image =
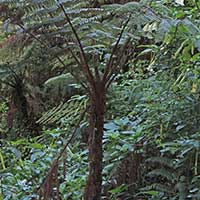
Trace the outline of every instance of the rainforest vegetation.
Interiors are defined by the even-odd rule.
[[[0,0],[0,200],[189,200],[200,200],[200,0],[45,0]]]

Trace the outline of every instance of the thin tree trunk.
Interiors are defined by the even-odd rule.
[[[102,146],[103,134],[104,117],[105,109],[104,110],[105,103],[105,90],[100,87],[99,87],[98,91],[95,94],[93,98],[91,98],[92,104],[90,116],[90,125],[89,148],[89,158],[88,156],[89,164],[89,173],[86,185],[84,197],[85,200],[99,200],[101,199],[102,179],[102,170],[103,150]]]

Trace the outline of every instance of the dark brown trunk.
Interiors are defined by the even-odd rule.
[[[99,87],[98,91],[95,94],[91,99],[92,104],[90,116],[90,125],[89,148],[89,158],[88,156],[89,164],[89,173],[86,185],[84,197],[85,200],[100,200],[101,196],[102,180],[102,169],[103,151],[102,146],[103,134],[104,116],[105,108],[104,110],[105,100],[105,90],[100,87]]]

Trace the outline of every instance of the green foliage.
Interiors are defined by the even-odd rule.
[[[108,93],[107,111],[104,127],[103,149],[104,147],[103,189],[106,193],[102,196],[108,199],[161,200],[173,200],[200,199],[200,163],[199,159],[200,103],[200,72],[199,62],[200,56],[199,31],[199,1],[185,2],[184,6],[171,1],[144,1],[105,5],[100,8],[91,8],[89,2],[68,0],[63,2],[75,28],[80,36],[87,59],[94,74],[97,67],[102,73],[114,45],[122,23],[130,13],[131,18],[121,42],[119,51],[128,51],[119,59],[125,59],[128,66],[128,72],[117,76]],[[35,191],[42,182],[47,170],[56,154],[68,137],[70,131],[75,125],[82,110],[87,107],[88,101],[78,81],[84,80],[69,50],[72,50],[79,59],[78,48],[71,30],[56,2],[51,0],[25,1],[4,0],[2,5],[8,5],[13,13],[10,21],[4,16],[4,24],[9,33],[18,27],[21,32],[15,36],[26,35],[27,43],[19,45],[19,58],[12,57],[4,48],[0,51],[0,57],[5,58],[0,61],[0,71],[1,89],[5,94],[8,90],[6,83],[13,83],[14,78],[12,68],[17,75],[22,75],[26,88],[34,88],[35,80],[40,80],[37,86],[47,94],[52,93],[56,98],[64,91],[70,92],[69,98],[56,101],[44,100],[46,112],[41,112],[41,116],[37,121],[38,125],[44,126],[40,136],[30,138],[26,137],[0,140],[1,149],[0,154],[0,199],[30,199],[37,196]],[[77,132],[75,138],[67,150],[67,156],[63,163],[59,163],[60,196],[64,199],[83,199],[83,190],[87,173],[87,155],[86,144],[79,138],[86,124],[86,118]],[[5,99],[0,100],[0,138],[7,134],[6,119],[6,113],[8,109],[7,94]],[[80,95],[71,97],[71,92],[75,87]],[[126,41],[130,43],[127,49],[121,49]],[[136,172],[140,178],[135,176],[126,172]],[[30,40],[30,33],[35,35],[34,41]],[[57,60],[58,56],[63,60],[64,66]],[[24,26],[17,26],[21,19]],[[139,162],[134,156],[141,156]],[[68,75],[73,71],[76,76]],[[63,169],[67,170],[63,177]],[[120,67],[124,67],[124,61]]]
[[[58,150],[62,147],[62,143],[65,142],[64,136],[66,136],[66,129],[56,129],[54,130],[48,130],[43,133],[43,135],[36,138],[28,139],[19,139],[15,141],[4,143],[2,143],[2,147],[0,157],[0,168],[1,172],[0,177],[1,184],[0,189],[2,193],[4,199],[8,200],[15,199],[30,199],[37,196],[35,193],[38,187],[38,184],[41,184],[48,168],[50,164],[54,158]],[[82,188],[85,182],[86,166],[86,159],[87,151],[79,152],[80,146],[79,142],[74,141],[73,148],[69,147],[66,152],[67,158],[60,163],[60,167],[66,166],[66,172],[60,169],[60,180],[61,182],[60,191],[63,198],[69,198],[76,199],[81,198],[82,194]],[[9,159],[12,159],[12,163],[10,163]],[[63,141],[59,140],[62,136]]]
[[[1,117],[0,124],[0,133],[2,136],[2,138],[4,134],[5,135],[7,130],[6,125],[6,113],[8,109],[8,108],[5,101],[3,101],[2,103],[1,101],[0,108],[0,113]]]

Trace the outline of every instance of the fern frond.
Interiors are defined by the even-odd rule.
[[[129,13],[127,12],[133,13],[134,15],[140,11],[143,6],[143,5],[137,2],[128,2],[130,3],[122,4],[115,4],[105,5],[101,7],[108,11],[115,12],[116,14],[123,13],[121,14]],[[134,13],[135,10],[136,13],[135,14]]]
[[[169,181],[173,183],[177,180],[177,178],[175,174],[175,173],[172,172],[166,169],[162,168],[160,169],[156,169],[148,173],[147,175],[152,177],[156,177],[161,176],[163,178],[165,178]]]
[[[146,162],[154,164],[155,163],[156,164],[160,164],[160,165],[168,167],[174,169],[175,167],[173,163],[173,160],[170,159],[165,157],[150,157],[152,158],[148,158],[146,161]]]
[[[37,123],[45,125],[56,123],[56,124],[60,124],[67,123],[72,124],[78,119],[81,112],[82,111],[85,109],[87,103],[87,99],[86,96],[84,96],[77,98],[73,98],[64,103],[61,103],[61,104],[46,112],[37,122]]]
[[[60,84],[64,82],[64,84],[68,83],[68,84],[73,82],[74,80],[72,76],[68,73],[69,74],[63,74],[53,77],[49,79],[44,83],[45,85],[46,86],[58,84]]]
[[[173,193],[173,190],[169,187],[166,186],[162,184],[155,183],[149,186],[147,186],[141,189],[141,191],[147,191],[154,190],[164,192],[171,194]]]

